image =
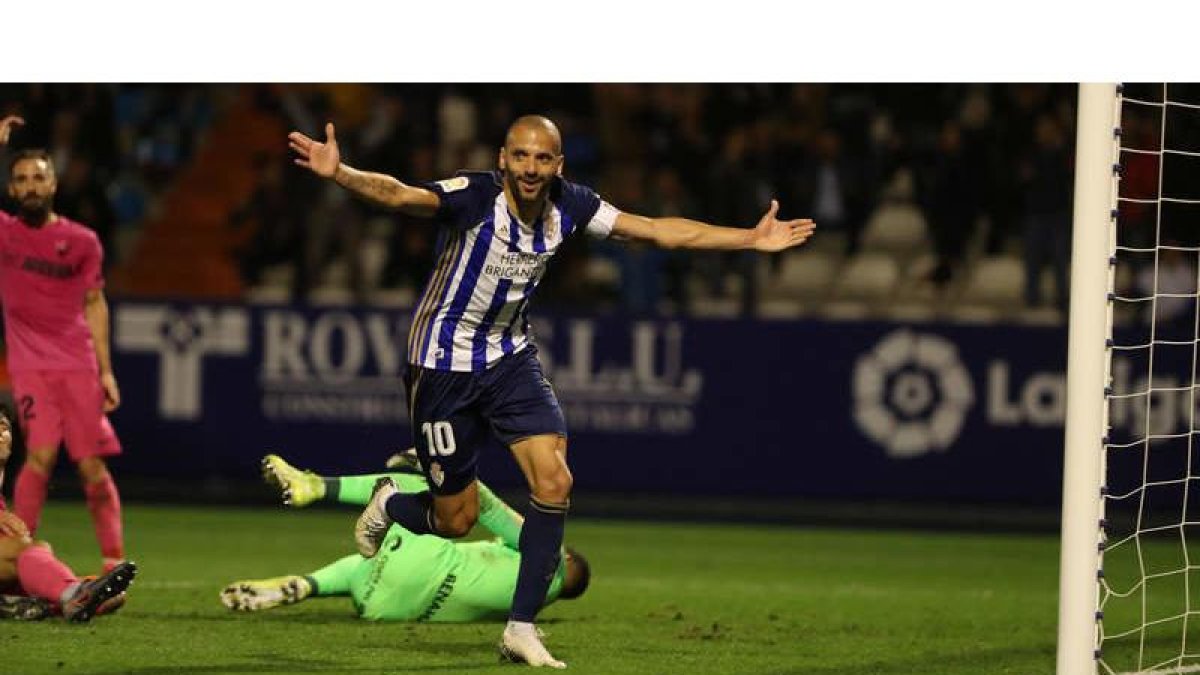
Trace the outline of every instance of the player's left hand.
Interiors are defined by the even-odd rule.
[[[295,164],[309,169],[318,175],[325,178],[333,178],[340,163],[340,152],[333,123],[329,122],[325,125],[326,141],[322,143],[297,131],[291,132],[288,137],[290,147],[298,156],[293,160]]]
[[[119,407],[121,400],[119,388],[113,374],[109,372],[101,375],[101,384],[105,395],[104,408],[105,413],[111,412]]]
[[[772,200],[769,209],[753,230],[753,244],[755,250],[767,252],[775,252],[803,244],[813,233],[815,229],[815,222],[810,219],[800,219],[785,221],[776,218],[779,206],[777,200]]]

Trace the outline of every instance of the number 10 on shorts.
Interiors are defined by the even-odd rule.
[[[456,451],[456,445],[452,425],[446,421],[431,422],[422,423],[421,429],[424,436],[431,456],[450,456]]]

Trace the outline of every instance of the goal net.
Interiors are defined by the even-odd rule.
[[[1102,361],[1090,366],[1072,357],[1067,370],[1092,368],[1101,374],[1102,403],[1097,420],[1068,419],[1068,445],[1064,491],[1064,533],[1059,658],[1059,673],[1200,673],[1200,462],[1196,458],[1200,314],[1197,273],[1200,268],[1200,87],[1177,84],[1126,84],[1112,90],[1107,138],[1096,140],[1097,147],[1109,145],[1108,190],[1088,190],[1077,178],[1075,227],[1100,231],[1105,243],[1086,255],[1103,257],[1105,288],[1097,289],[1072,279],[1072,303],[1081,302],[1084,314],[1100,295],[1104,298],[1102,337],[1072,309],[1071,349],[1090,340],[1103,342]],[[1092,609],[1069,606],[1067,587],[1082,577],[1092,589]],[[1070,487],[1074,473],[1088,476],[1095,461],[1094,495]],[[1081,199],[1109,208],[1108,218],[1081,219]],[[1078,172],[1082,172],[1086,99],[1081,86]],[[1080,387],[1067,395],[1087,402],[1101,397]],[[1070,505],[1068,501],[1095,502],[1094,511]],[[1072,432],[1083,449],[1073,458]],[[1089,444],[1096,459],[1079,460]],[[1087,554],[1082,548],[1090,528],[1092,540]],[[1089,635],[1093,644],[1069,644]],[[1074,527],[1074,541],[1068,543],[1068,531]]]

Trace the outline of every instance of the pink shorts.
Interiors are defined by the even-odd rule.
[[[11,372],[13,392],[17,408],[16,413],[25,436],[26,449],[57,448],[65,440],[69,456],[76,462],[89,457],[100,457],[120,454],[121,446],[103,409],[104,395],[97,373],[85,371],[41,371]]]

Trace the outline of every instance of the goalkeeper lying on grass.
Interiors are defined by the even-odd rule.
[[[232,582],[221,591],[221,602],[233,610],[258,611],[295,603],[316,596],[350,596],[360,617],[373,620],[395,620],[459,622],[504,618],[511,607],[520,561],[517,548],[523,519],[485,486],[479,484],[480,524],[497,536],[496,540],[458,543],[432,535],[416,535],[396,524],[389,530],[377,556],[368,559],[354,553],[308,574]],[[416,455],[402,454],[389,461],[393,474],[327,477],[294,468],[276,454],[263,458],[263,478],[280,489],[285,503],[298,509],[319,500],[364,506],[371,499],[377,483],[390,478],[402,492],[417,492],[429,489],[416,466]],[[591,574],[586,559],[566,546],[544,602],[579,597],[587,588]]]

